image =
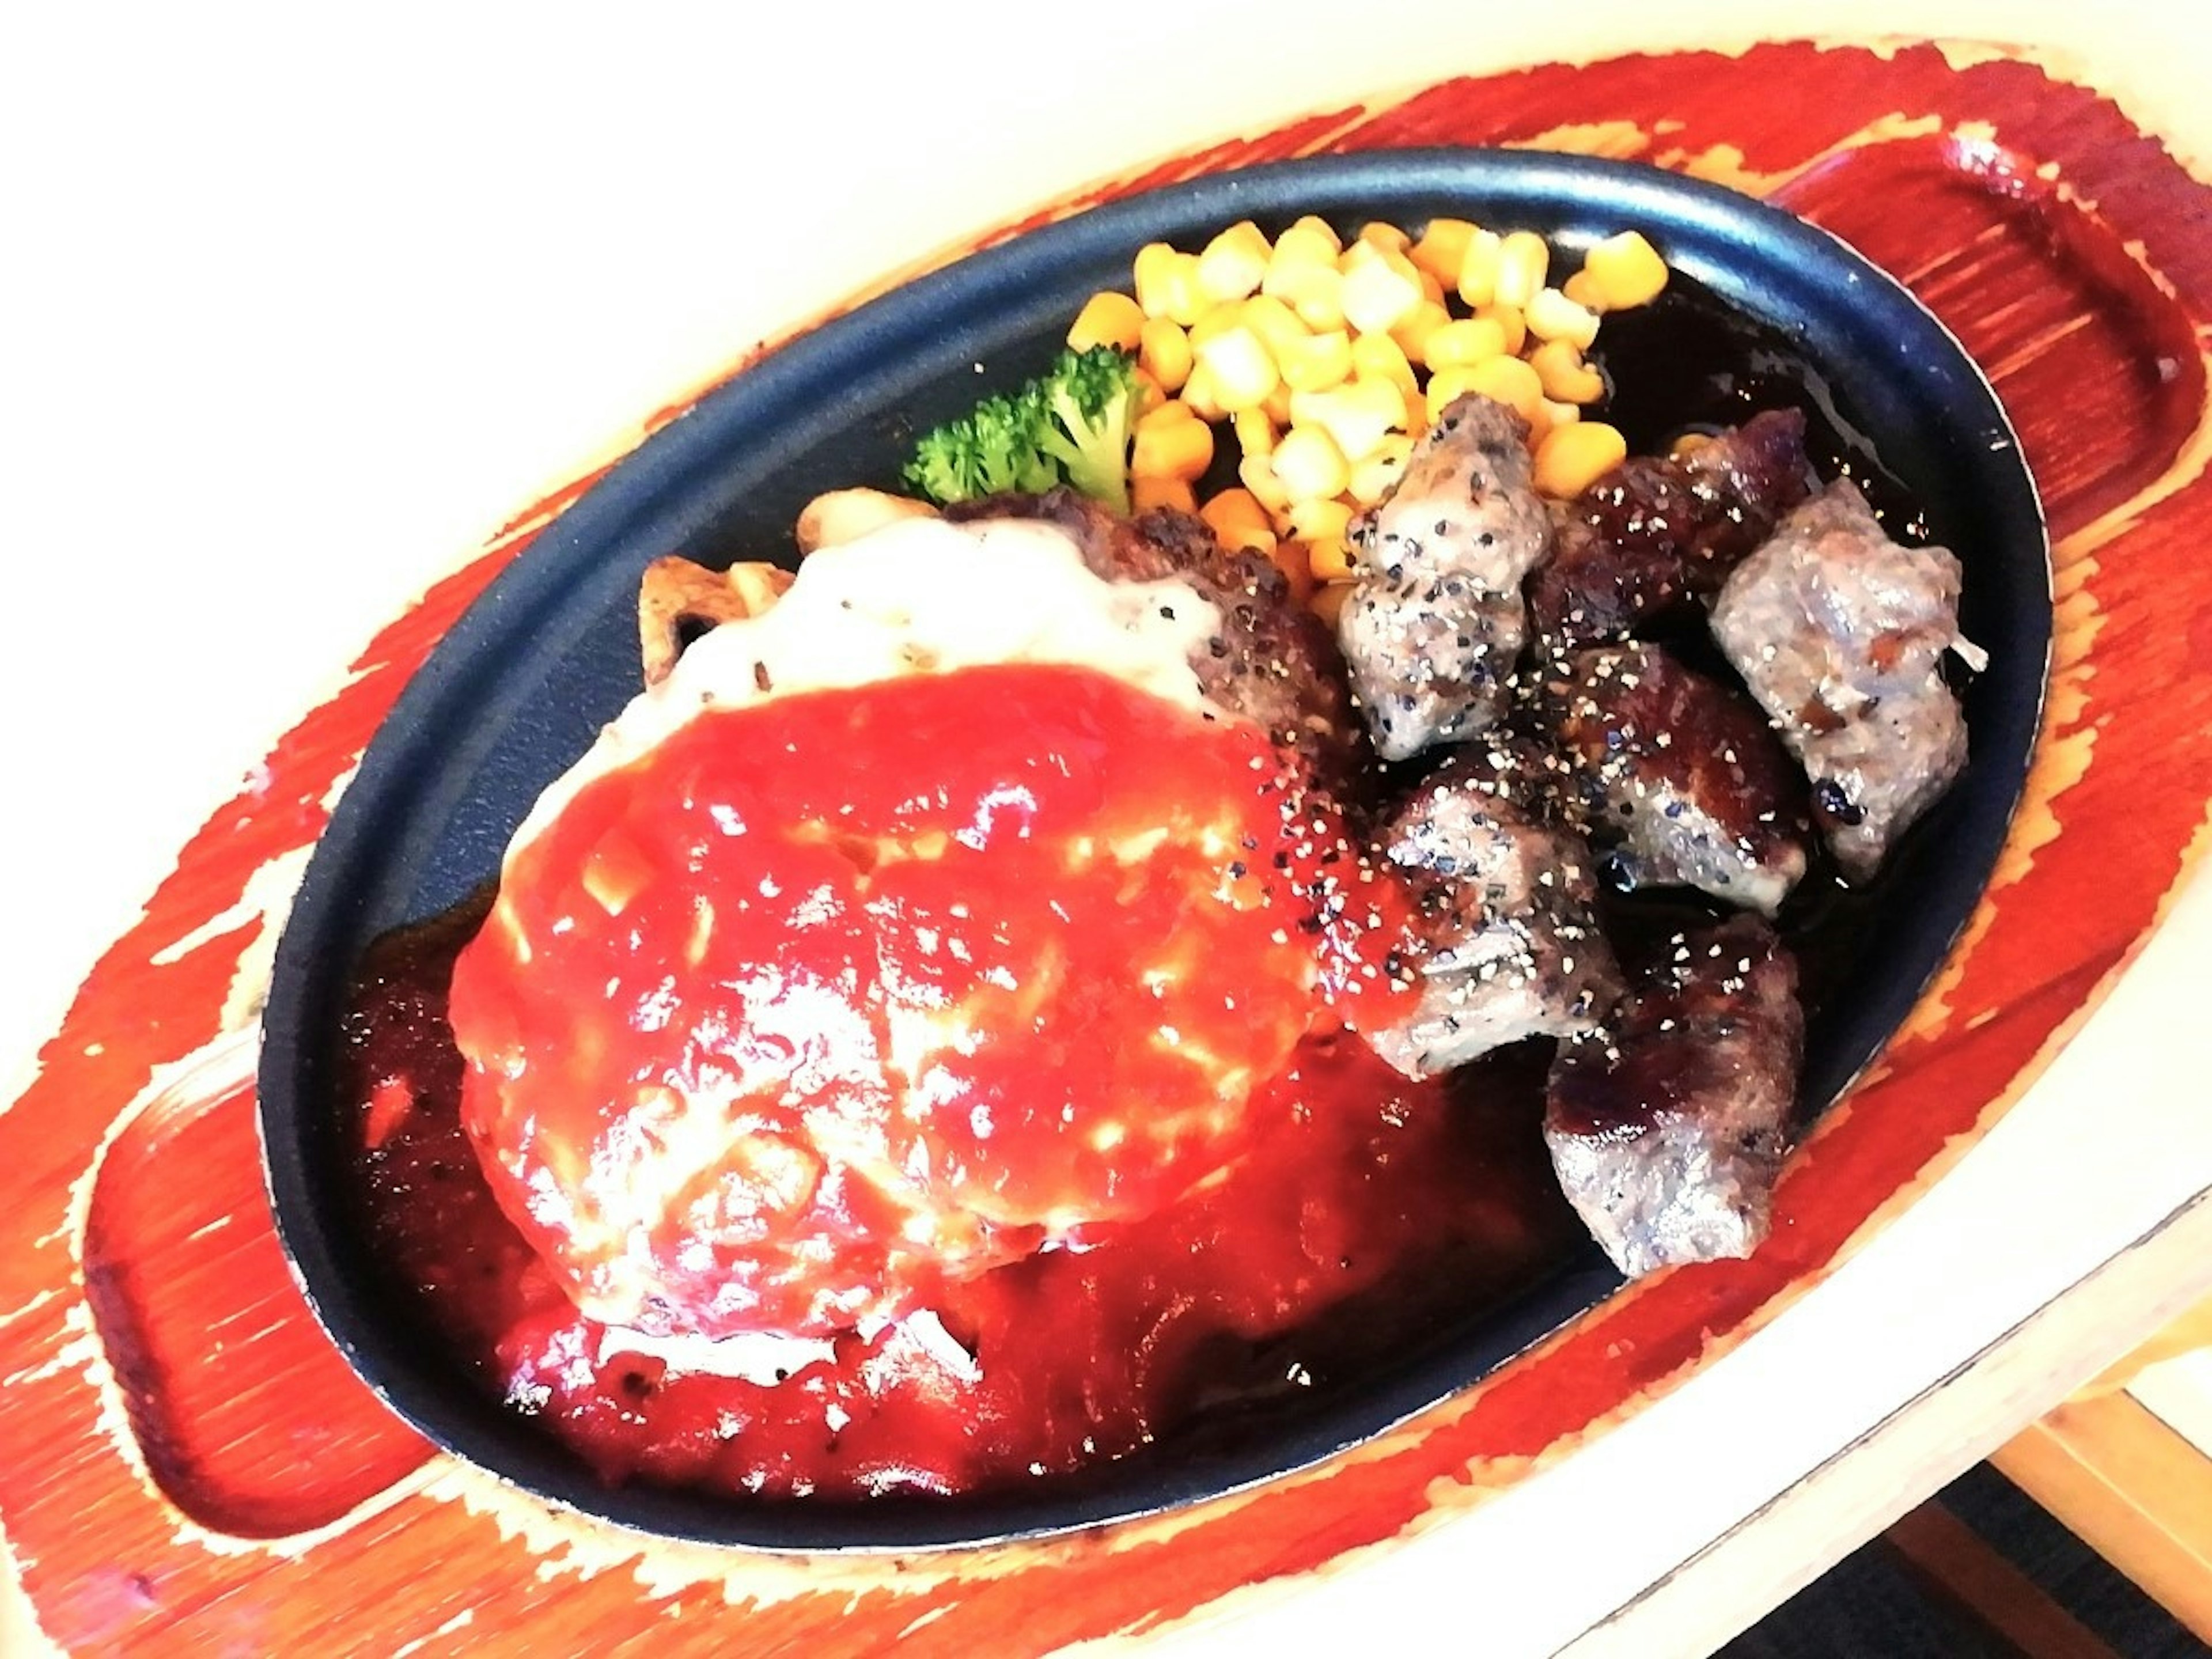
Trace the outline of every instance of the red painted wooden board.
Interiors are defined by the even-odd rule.
[[[2051,515],[2059,599],[2051,700],[2026,799],[1994,883],[1947,971],[1870,1075],[1824,1122],[1783,1185],[1773,1238],[1754,1260],[1676,1273],[1617,1297],[1469,1394],[1319,1469],[1178,1516],[1072,1539],[896,1561],[798,1562],[656,1544],[550,1512],[427,1449],[355,1383],[299,1302],[276,1248],[254,1155],[245,1006],[266,933],[341,780],[410,671],[473,595],[590,481],[542,501],[375,640],[344,690],[287,733],[258,780],[192,839],[140,921],[95,967],[0,1138],[0,1512],[44,1630],[70,1650],[601,1650],[681,1615],[687,1636],[729,1651],[878,1647],[903,1632],[918,1653],[1033,1650],[1176,1619],[1239,1587],[1309,1569],[1482,1498],[1649,1398],[1770,1319],[1935,1179],[1993,1121],[2138,946],[2193,857],[2212,788],[2212,575],[2194,531],[2211,507],[2201,331],[2212,327],[2212,194],[2104,99],[2020,61],[1783,45],[1734,55],[1638,57],[1448,82],[1393,103],[1349,106],[1167,163],[1041,211],[1031,223],[1111,194],[1254,161],[1328,149],[1506,142],[1596,149],[1723,179],[1832,227],[1912,286],[1985,367],[2015,419]]]

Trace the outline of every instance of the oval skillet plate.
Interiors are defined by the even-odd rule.
[[[312,1305],[347,1358],[393,1409],[441,1444],[547,1499],[657,1534],[779,1550],[907,1549],[973,1543],[1079,1527],[1200,1500],[1321,1460],[1466,1387],[1600,1300],[1620,1282],[1592,1247],[1516,1304],[1470,1320],[1390,1373],[1255,1440],[1176,1446],[1034,1492],[956,1500],[886,1499],[860,1505],[759,1504],[639,1486],[610,1489],[555,1442],[486,1397],[424,1338],[360,1239],[340,1179],[346,1164],[331,1065],[354,969],[378,934],[447,910],[495,876],[506,842],[541,788],[579,757],[638,687],[635,594],[645,563],[672,552],[712,565],[767,557],[793,563],[790,525],[813,494],[854,483],[893,487],[912,436],[1042,368],[1091,292],[1125,285],[1134,249],[1153,239],[1189,246],[1247,216],[1271,232],[1310,212],[1349,230],[1370,219],[1414,228],[1438,215],[1541,231],[1570,253],[1624,228],[1643,230],[1681,274],[1795,362],[1815,416],[1863,435],[1966,568],[1962,627],[1993,659],[1966,696],[1972,757],[1954,793],[1884,876],[1881,902],[1860,920],[1843,987],[1814,1020],[1802,1100],[1824,1108],[1881,1047],[1935,971],[1986,882],[2016,799],[2039,720],[2051,630],[2050,556],[2033,484],[1995,394],[1954,339],[1898,284],[1826,234],[1736,193],[1643,167],[1526,151],[1417,150],[1315,159],[1211,177],[1081,214],[932,273],[807,334],[708,395],[608,473],[491,585],[432,654],[378,732],[317,849],[280,945],[264,1024],[258,1087],[264,1146],[279,1231]]]

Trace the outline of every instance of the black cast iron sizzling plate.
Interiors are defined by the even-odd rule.
[[[1878,1050],[1934,972],[1987,880],[2022,782],[2039,714],[2051,625],[2048,546],[2033,484],[1993,392],[1954,340],[1901,288],[1825,234],[1732,192],[1641,167],[1523,152],[1428,149],[1310,160],[1212,177],[1091,211],[929,275],[810,334],[739,375],[644,444],[553,525],[467,611],[410,684],[373,742],[314,855],[277,953],[258,1076],[262,1134],[278,1231],[318,1317],[381,1398],[433,1439],[543,1498],[654,1534],[774,1549],[915,1549],[1063,1529],[1196,1501],[1322,1459],[1462,1389],[1608,1295],[1621,1281],[1591,1245],[1516,1303],[1476,1316],[1364,1385],[1243,1437],[1169,1441],[1122,1463],[1008,1497],[763,1504],[599,1480],[563,1446],[485,1398],[422,1336],[360,1240],[337,1182],[345,1164],[331,1054],[354,966],[378,933],[447,909],[489,879],[538,791],[578,757],[639,685],[635,604],[642,566],[671,551],[714,564],[792,554],[789,527],[803,502],[825,488],[894,482],[911,436],[1041,368],[1091,292],[1125,285],[1133,250],[1155,238],[1189,247],[1245,216],[1272,232],[1310,212],[1351,229],[1372,218],[1413,228],[1437,215],[1543,231],[1569,251],[1626,227],[1641,229],[1714,305],[1643,338],[1616,410],[1635,449],[1686,420],[1716,418],[1775,370],[1842,434],[1863,433],[1966,571],[1963,628],[1993,659],[1967,694],[1972,763],[1948,801],[1898,856],[1871,904],[1843,924],[1851,943],[1842,984],[1813,1019],[1802,1103],[1822,1109]],[[1752,349],[1727,366],[1700,362],[1699,331],[1719,316],[1753,330]]]

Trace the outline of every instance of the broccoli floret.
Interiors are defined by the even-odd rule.
[[[1140,395],[1133,360],[1112,347],[1095,346],[1084,351],[1063,350],[1046,375],[1033,386],[1041,413],[1039,442],[1064,468],[1067,482],[1081,493],[1124,513],[1128,510],[1127,471],[1130,441]]]
[[[1048,489],[1060,481],[1060,473],[1040,447],[1036,434],[1040,419],[1033,402],[1025,396],[988,398],[966,416],[932,430],[921,440],[904,475],[908,482],[942,504],[1005,491],[1035,491]]]
[[[1127,457],[1139,392],[1132,359],[1110,347],[1097,347],[1084,352],[1063,351],[1048,373],[1011,396],[988,397],[967,416],[936,428],[921,438],[903,475],[908,483],[943,505],[1005,491],[1040,492],[1064,482],[1120,511],[1127,511]]]

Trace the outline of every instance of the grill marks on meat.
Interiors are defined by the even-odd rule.
[[[1812,780],[1814,816],[1844,871],[1856,881],[1871,878],[1893,841],[1939,798],[1965,764],[1968,739],[1957,700],[1938,673],[1942,653],[1961,643],[1956,618],[1961,575],[1958,559],[1942,547],[1906,549],[1890,539],[1855,487],[1844,480],[1796,509],[1730,576],[1713,604],[1712,634]]]
[[[1293,600],[1286,580],[1271,561],[1255,551],[1224,550],[1202,520],[1172,508],[1156,508],[1127,519],[1064,487],[1039,495],[1001,495],[946,508],[947,519],[1018,518],[1041,520],[1068,532],[1093,574],[1109,580],[1182,580],[1220,611],[1222,629],[1192,665],[1204,693],[1218,706],[1259,725],[1304,764],[1308,776],[1335,792],[1346,790],[1361,759],[1358,729],[1344,672],[1324,624]]]
[[[1452,403],[1414,446],[1396,486],[1382,501],[1355,520],[1349,533],[1358,555],[1352,589],[1340,615],[1338,637],[1355,693],[1377,751],[1389,761],[1481,731],[1502,714],[1528,629],[1522,584],[1551,545],[1551,516],[1534,490],[1527,423],[1504,405],[1472,393]]]
[[[1621,991],[1618,969],[1594,916],[1595,883],[1588,852],[1572,834],[1544,824],[1464,767],[1448,766],[1419,787],[1383,828],[1378,838],[1382,852],[1402,872],[1413,903],[1419,994],[1411,1015],[1383,1029],[1363,1027],[1363,1034],[1381,1059],[1409,1077],[1422,1078],[1465,1063],[1493,1048],[1534,1036],[1565,1036],[1589,1030]]]
[[[1765,411],[1704,443],[1681,460],[1638,456],[1622,464],[1559,511],[1553,554],[1528,582],[1529,614],[1544,651],[1553,657],[1583,646],[1626,637],[1638,627],[1716,591],[1732,568],[1771,532],[1779,516],[1806,496],[1812,476],[1804,446],[1804,417],[1793,410]]]
[[[1545,1137],[1564,1191],[1614,1263],[1632,1278],[1670,1265],[1747,1255],[1767,1232],[1772,1188],[1786,1152],[1804,1033],[1794,960],[1765,922],[1740,915],[1717,927],[1680,936],[1670,960],[1617,1007],[1601,1031],[1562,1047],[1549,1079]]]
[[[1578,651],[1541,686],[1547,724],[1586,791],[1583,805],[1596,844],[1616,843],[1608,858],[1623,887],[1686,885],[1771,917],[1808,867],[1802,787],[1790,757],[1756,708],[1731,688],[1690,670],[1657,644],[1632,642]]]

